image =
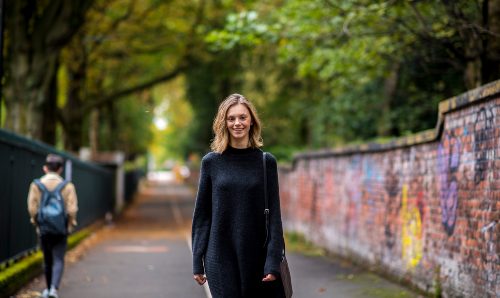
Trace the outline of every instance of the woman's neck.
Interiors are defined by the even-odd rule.
[[[230,142],[230,146],[237,149],[244,149],[249,147],[249,140],[247,137],[246,139],[238,140],[231,139]]]

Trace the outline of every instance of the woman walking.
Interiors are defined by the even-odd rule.
[[[197,195],[192,227],[193,257],[193,270],[194,278],[201,286],[207,279],[213,298],[263,297],[284,298],[283,288],[279,276],[282,253],[284,246],[279,197],[277,166],[275,158],[270,154],[265,154],[266,162],[266,170],[263,166],[263,152],[258,148],[263,145],[261,135],[261,124],[254,106],[242,95],[232,94],[221,103],[213,123],[214,139],[211,145],[212,152],[208,153],[202,160],[199,186]],[[264,192],[264,169],[267,175],[267,187],[269,206],[269,231],[266,232],[266,224]]]

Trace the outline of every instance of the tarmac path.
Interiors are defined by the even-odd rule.
[[[65,271],[59,292],[60,298],[125,298],[129,297],[174,298],[201,298],[210,297],[207,286],[198,286],[192,278],[191,267],[190,236],[191,221],[194,204],[194,192],[184,185],[172,183],[161,183],[145,182],[134,202],[115,223],[102,228],[67,254]],[[294,297],[301,298],[327,297],[366,298],[417,297],[419,296],[362,269],[354,267],[348,263],[320,257],[310,257],[295,253],[288,253],[294,289]],[[45,286],[43,276],[39,276],[16,295],[17,298],[36,298]]]

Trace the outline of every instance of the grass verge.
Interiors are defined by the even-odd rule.
[[[293,232],[286,232],[284,236],[285,240],[286,249],[287,251],[300,253],[309,256],[325,256],[326,252],[324,249],[317,246],[307,240],[301,233]]]

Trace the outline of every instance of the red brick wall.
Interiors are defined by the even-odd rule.
[[[439,282],[445,297],[500,297],[500,80],[488,85],[451,99],[440,104],[440,120],[434,133],[426,132],[423,138],[413,137],[397,140],[391,144],[381,145],[374,144],[341,150],[306,153],[295,158],[293,169],[280,169],[280,183],[284,229],[301,232],[310,240],[333,252],[378,266],[382,270],[403,278],[431,293]]]

